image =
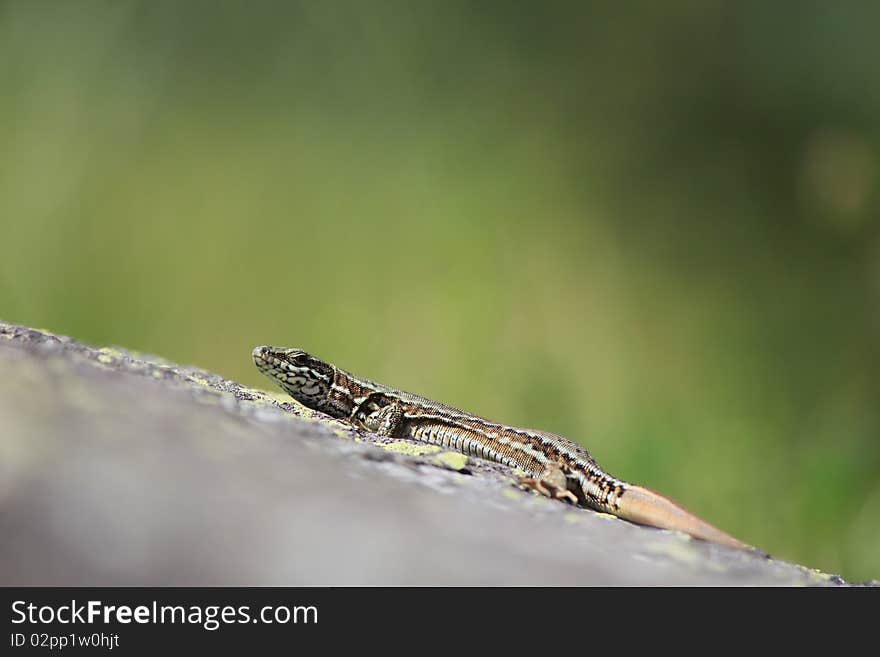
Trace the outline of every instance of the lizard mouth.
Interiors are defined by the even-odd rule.
[[[258,346],[253,349],[252,353],[252,357],[255,364],[260,371],[266,370],[269,366],[268,362],[270,357],[269,353],[269,348],[265,346]]]
[[[278,357],[277,352],[272,347],[264,346],[259,346],[253,349],[252,355],[253,361],[259,371],[270,378],[277,380],[283,377],[288,364],[284,359]]]

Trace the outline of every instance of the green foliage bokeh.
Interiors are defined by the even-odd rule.
[[[255,344],[301,346],[351,371],[504,421],[562,433],[585,444],[610,472],[666,493],[731,533],[776,555],[856,579],[880,578],[880,239],[877,219],[880,164],[880,9],[867,3],[738,3],[288,2],[284,3],[46,2],[0,2],[0,318],[205,367],[246,383],[267,387],[249,361]]]

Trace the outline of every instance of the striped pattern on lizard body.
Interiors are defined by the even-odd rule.
[[[389,437],[406,438],[450,448],[466,454],[518,468],[529,475],[520,481],[548,496],[566,500],[642,524],[685,532],[695,537],[738,548],[749,547],[690,513],[674,502],[648,489],[616,479],[601,469],[586,449],[561,436],[546,432],[495,423],[447,405],[355,376],[299,349],[261,346],[254,349],[253,357],[256,367],[300,403],[364,429]]]

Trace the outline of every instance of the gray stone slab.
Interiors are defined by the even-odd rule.
[[[520,491],[509,469],[417,443],[359,433],[276,394],[245,387],[214,374],[115,348],[96,349],[51,333],[0,322],[0,585],[835,585],[842,579],[792,564],[694,540],[682,534],[647,528]]]

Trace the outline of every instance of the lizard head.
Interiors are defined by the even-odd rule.
[[[318,359],[299,349],[293,348],[282,348],[267,346],[259,346],[254,349],[252,354],[254,362],[259,371],[272,380],[296,400],[311,408],[321,410],[326,402],[329,390],[333,382],[334,367]]]

